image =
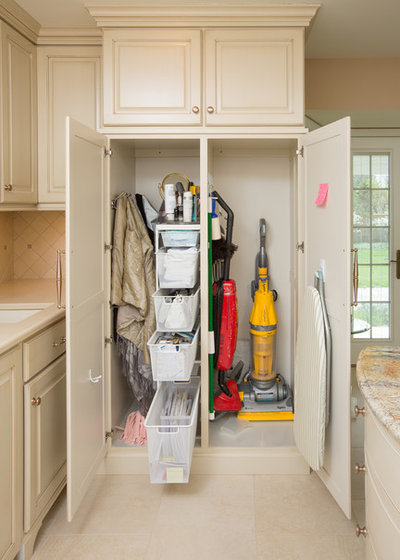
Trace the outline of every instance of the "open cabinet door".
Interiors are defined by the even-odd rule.
[[[106,295],[104,238],[106,187],[108,173],[106,152],[107,138],[71,119],[67,119],[66,156],[66,300],[67,404],[67,498],[68,520],[72,519],[105,453],[105,385],[104,376],[105,317]]]
[[[304,221],[300,228],[304,236],[304,254],[300,254],[300,270],[304,283],[300,292],[300,306],[305,287],[314,285],[314,274],[319,268],[323,271],[325,283],[325,297],[332,338],[332,352],[330,398],[330,420],[325,432],[325,448],[323,468],[317,472],[320,477],[347,517],[351,518],[351,463],[350,386],[350,316],[351,294],[351,233],[350,142],[350,119],[346,118],[308,134],[299,141],[304,153],[299,159],[300,182],[301,186],[299,206]],[[327,183],[328,189],[325,200],[319,206],[316,202],[319,193]]]

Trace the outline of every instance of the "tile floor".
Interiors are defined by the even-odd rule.
[[[64,492],[46,518],[37,539],[33,560],[204,560],[215,558],[222,560],[347,560],[362,560],[364,556],[364,541],[355,537],[355,522],[347,520],[315,473],[311,475],[281,476],[192,476],[188,485],[151,485],[146,476],[98,475],[71,525],[66,522]]]

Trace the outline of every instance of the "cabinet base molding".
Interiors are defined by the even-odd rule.
[[[278,447],[280,448],[246,449],[214,448],[204,451],[199,448],[195,448],[191,467],[191,474],[200,475],[250,475],[254,474],[261,475],[284,474],[290,475],[309,474],[310,468],[296,448],[292,447]],[[97,474],[124,474],[149,475],[149,468],[147,450],[110,448]]]

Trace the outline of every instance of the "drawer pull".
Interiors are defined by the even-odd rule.
[[[355,473],[358,474],[362,472],[366,473],[366,466],[364,465],[360,465],[357,463],[356,462],[354,469],[355,469]]]
[[[33,406],[40,406],[41,402],[41,397],[33,397],[31,400],[32,407]]]
[[[359,408],[357,404],[354,408],[354,412],[356,417],[360,414],[364,416],[366,412],[365,407]]]
[[[66,342],[66,337],[64,336],[60,338],[58,342],[57,341],[53,342],[52,346],[54,347],[58,347],[65,344]]]
[[[356,531],[356,536],[359,537],[362,535],[365,537],[367,536],[368,532],[365,526],[362,529],[357,523],[355,533]]]
[[[12,184],[7,184],[4,186],[4,190],[7,191],[12,191]]]

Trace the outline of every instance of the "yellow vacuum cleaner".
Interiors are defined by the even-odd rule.
[[[242,408],[238,414],[239,418],[250,420],[293,420],[292,393],[282,377],[276,373],[276,340],[278,320],[274,303],[277,298],[277,292],[269,289],[268,262],[265,246],[266,240],[266,225],[265,218],[260,218],[260,250],[257,256],[256,269],[256,280],[252,282],[253,305],[250,317],[250,329],[252,360],[251,370],[239,386],[239,393],[242,403]]]

